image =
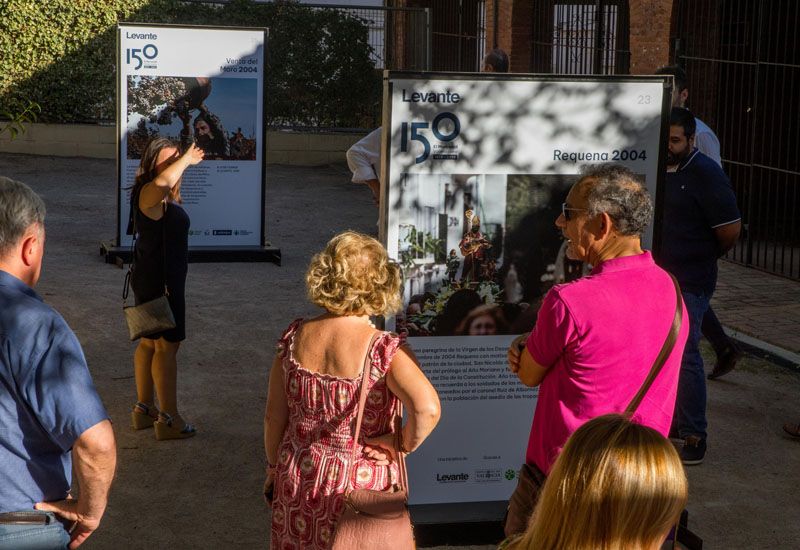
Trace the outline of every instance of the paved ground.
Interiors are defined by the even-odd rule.
[[[184,414],[200,428],[199,436],[185,441],[156,442],[151,433],[129,430],[129,412],[135,397],[131,361],[133,346],[127,340],[120,305],[124,271],[103,262],[98,243],[115,235],[115,162],[0,154],[0,174],[27,182],[43,195],[48,207],[46,260],[38,291],[63,314],[80,339],[99,390],[114,420],[119,450],[119,467],[106,517],[98,533],[85,544],[86,549],[153,548],[267,548],[269,519],[260,497],[263,467],[262,426],[268,368],[277,336],[290,320],[315,311],[303,298],[302,276],[310,254],[320,249],[330,236],[345,228],[375,231],[373,207],[367,190],[349,184],[344,167],[305,168],[269,166],[267,226],[268,238],[283,251],[284,264],[191,264],[187,290],[189,337],[179,354],[179,397]],[[706,548],[795,548],[800,537],[800,501],[795,494],[800,482],[800,442],[782,437],[779,426],[786,420],[800,420],[800,373],[750,355],[727,377],[709,384],[710,447],[705,464],[689,469],[691,527],[706,540]],[[797,309],[770,304],[754,330],[797,315]],[[761,303],[715,303],[726,322],[762,307]],[[798,284],[793,283],[772,293],[790,299]],[[731,272],[737,285],[743,276],[727,267],[722,269],[724,287]],[[759,281],[764,274],[745,269]],[[743,287],[746,297],[754,291]]]
[[[729,262],[720,262],[720,273],[718,286],[712,301],[714,308],[724,325],[747,336],[753,337],[778,347],[800,357],[800,282],[777,276]]]

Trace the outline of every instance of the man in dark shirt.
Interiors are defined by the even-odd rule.
[[[671,112],[667,162],[668,171],[665,184],[662,239],[658,262],[663,268],[674,274],[680,284],[689,316],[690,331],[682,361],[673,427],[673,433],[685,442],[680,456],[685,464],[700,464],[703,460],[706,448],[706,388],[702,357],[699,351],[702,320],[715,289],[717,277],[717,259],[736,243],[741,229],[741,218],[730,182],[720,167],[712,160],[694,147],[695,118],[686,108],[674,107]]]
[[[115,441],[108,415],[95,390],[78,340],[59,314],[43,302],[33,289],[39,278],[44,250],[44,202],[24,184],[0,177],[0,549],[35,548],[41,550],[76,548],[97,528],[105,510],[116,461]],[[79,499],[69,498],[73,468],[80,485]]]
[[[710,305],[702,322],[702,334],[712,345],[718,358],[707,379],[716,379],[732,371],[742,355],[742,351],[737,342],[728,336]],[[719,140],[712,130],[701,120],[695,116],[696,127],[694,145],[698,150],[713,160],[722,168],[722,164]],[[672,107],[685,107],[689,96],[688,77],[684,69],[676,65],[661,67],[654,72],[658,75],[670,75],[674,77],[674,85],[672,97]]]

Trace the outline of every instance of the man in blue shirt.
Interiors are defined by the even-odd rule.
[[[716,379],[732,371],[743,353],[736,341],[728,337],[710,305],[702,322],[702,333],[713,346],[717,359],[716,363],[707,378]],[[700,119],[695,117],[696,128],[694,142],[694,146],[702,153],[709,157],[722,168],[720,142],[712,130]],[[689,96],[688,79],[686,72],[680,67],[675,65],[661,67],[654,72],[658,75],[670,75],[674,77],[674,86],[672,96],[672,107],[685,107]]]
[[[94,388],[82,350],[74,334],[60,315],[42,301],[33,289],[39,279],[44,251],[44,202],[24,184],[0,177],[0,549],[26,549],[77,548],[98,526],[107,504],[107,495],[115,469],[116,453],[113,431],[106,411]],[[76,500],[69,497],[73,467],[80,486],[80,497]]]
[[[741,229],[741,218],[733,191],[728,178],[716,163],[694,147],[695,118],[686,108],[674,107],[671,112],[667,160],[668,171],[664,187],[662,238],[657,260],[660,266],[674,274],[680,284],[689,316],[690,330],[682,362],[672,431],[685,442],[680,456],[685,464],[698,464],[702,462],[706,451],[706,388],[702,357],[699,351],[702,321],[717,282],[717,259],[736,243]]]

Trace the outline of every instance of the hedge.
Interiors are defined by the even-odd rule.
[[[310,8],[285,0],[267,4],[244,0],[234,0],[226,4],[197,3],[173,0],[5,0],[0,3],[0,112],[19,112],[33,100],[41,106],[40,122],[109,122],[115,120],[116,23],[123,22],[261,27],[270,28],[266,71],[267,123],[271,125],[298,125],[370,128],[378,124],[381,79],[372,62],[367,28],[363,21],[340,10]]]

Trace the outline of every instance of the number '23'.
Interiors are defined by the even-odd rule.
[[[401,125],[401,152],[408,152],[409,133],[411,141],[419,141],[423,147],[423,152],[415,160],[415,164],[423,163],[429,157],[431,150],[431,146],[428,138],[421,134],[420,131],[428,129],[429,125],[427,122],[411,122],[409,131],[409,123],[403,122]],[[435,138],[441,142],[448,142],[454,140],[460,134],[460,122],[457,116],[450,112],[442,112],[435,117],[430,125],[431,129]],[[452,130],[448,133],[442,133],[440,125],[443,120],[450,120],[453,126]]]

